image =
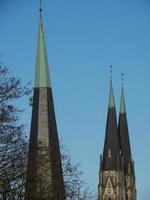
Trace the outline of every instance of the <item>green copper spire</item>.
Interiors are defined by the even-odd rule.
[[[124,94],[123,86],[122,85],[121,95],[120,108],[120,113],[126,113],[125,99]]]
[[[49,72],[48,66],[48,62],[46,48],[44,34],[42,20],[42,14],[41,16],[42,9],[40,9],[40,20],[39,25],[38,42],[37,50],[36,67],[36,71],[35,84],[35,88],[42,87],[51,87]]]
[[[112,80],[110,81],[110,85],[109,98],[109,108],[111,108],[115,107],[114,93],[113,91]]]

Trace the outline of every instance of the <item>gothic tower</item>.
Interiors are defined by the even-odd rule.
[[[64,200],[65,198],[64,183],[63,176],[59,143],[55,114],[54,107],[51,82],[49,74],[48,63],[45,41],[42,20],[42,9],[40,9],[40,16],[39,27],[38,40],[37,53],[36,66],[35,83],[33,99],[32,114],[30,135],[29,148],[26,183],[25,194],[25,200]]]
[[[123,161],[123,166],[125,175],[125,179],[126,195],[127,200],[136,200],[136,195],[135,180],[134,163],[134,162],[132,159],[130,143],[128,128],[127,118],[126,111],[125,101],[124,92],[123,86],[122,85],[121,94],[120,109],[119,118],[118,129],[120,140],[120,145]]]
[[[98,188],[98,200],[136,200],[135,176],[134,167],[134,163],[132,159],[131,152],[127,120],[125,101],[123,86],[122,86],[120,106],[119,121],[117,128],[117,123],[115,105],[113,89],[112,84],[112,80],[110,83],[109,104],[107,120],[106,128],[105,139],[103,154],[100,159],[99,183]]]
[[[120,146],[117,124],[116,110],[115,105],[114,94],[113,90],[112,81],[110,81],[109,102],[108,112],[107,116],[107,120],[105,138],[103,154],[103,156],[101,156],[100,167],[99,177],[98,196],[98,200],[125,200],[125,178],[123,170],[123,165],[121,157]]]

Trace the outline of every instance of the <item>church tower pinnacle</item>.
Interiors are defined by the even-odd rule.
[[[32,114],[30,135],[29,148],[26,183],[25,194],[25,200],[64,200],[65,198],[64,183],[63,176],[59,143],[55,114],[51,84],[49,72],[48,63],[44,33],[42,19],[42,9],[40,5],[40,18],[39,23],[38,42],[37,51],[36,66],[35,83],[33,99]]]
[[[135,176],[134,169],[134,163],[132,159],[131,152],[130,142],[129,138],[128,127],[126,111],[124,91],[123,82],[123,75],[122,80],[121,99],[120,103],[119,122],[117,127],[117,125],[115,105],[113,89],[112,84],[112,80],[110,81],[109,104],[107,119],[105,138],[104,149],[103,154],[100,159],[99,181],[98,190],[98,200],[136,200]]]
[[[119,140],[117,126],[117,121],[115,103],[114,94],[113,90],[112,79],[110,82],[109,99],[108,111],[107,118],[106,131],[105,135],[105,139],[103,155],[103,162],[102,169],[105,170],[117,170],[118,168],[119,149]]]
[[[127,118],[125,100],[124,91],[124,87],[122,83],[121,93],[120,108],[118,130],[120,141],[120,145],[122,156],[123,162],[123,166],[126,179],[125,178],[126,194],[128,200],[136,200],[136,195],[135,180],[134,163],[132,159],[130,143]]]
[[[120,150],[119,134],[118,133],[117,120],[115,104],[113,88],[112,82],[112,78],[110,81],[109,100],[108,110],[106,127],[105,138],[103,154],[101,157],[100,168],[99,178],[98,195],[98,200],[108,200],[106,199],[115,200],[125,200],[125,191],[124,178],[125,180],[124,174],[122,168],[122,162]]]
[[[107,118],[106,129],[105,136],[105,140],[104,144],[102,168],[104,170],[117,170],[120,164],[118,158],[119,160],[119,151],[120,153],[119,145],[119,141],[117,125],[117,119],[116,114],[115,101],[113,88],[112,79],[112,66],[110,66],[110,83],[109,96],[109,100]]]

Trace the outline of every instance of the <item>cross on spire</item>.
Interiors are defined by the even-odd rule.
[[[42,13],[42,9],[43,11],[42,6],[42,0],[40,0],[40,8],[39,9],[40,13]]]
[[[122,88],[124,85],[124,73],[121,73],[121,78]]]
[[[110,81],[112,81],[112,65],[110,65]]]

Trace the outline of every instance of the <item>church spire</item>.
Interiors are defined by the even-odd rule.
[[[122,86],[121,91],[121,95],[120,108],[120,113],[126,113],[125,99],[124,94],[124,73],[122,73],[121,76]]]
[[[120,114],[123,113],[121,114],[126,113],[125,99],[124,94],[124,90],[123,85],[121,91],[121,95],[120,108]]]
[[[110,85],[109,98],[109,108],[111,108],[115,107],[115,102],[113,89],[112,80],[112,65],[110,65]]]
[[[122,84],[121,92],[120,109],[119,118],[118,129],[120,140],[121,149],[123,158],[125,171],[127,172],[127,168],[128,168],[129,161],[131,161],[131,152],[130,143],[128,127],[127,117],[126,110],[125,102],[124,89],[123,85]]]
[[[118,200],[122,199],[126,199],[125,197],[125,193],[124,184],[125,186],[124,180],[124,176],[122,168],[122,161],[120,151],[119,135],[118,134],[117,122],[116,111],[114,94],[112,80],[112,71],[111,73],[110,80],[109,99],[108,108],[107,119],[105,137],[104,147],[102,160],[100,163],[100,171],[99,176],[100,176],[99,180],[98,191],[98,200],[113,199]]]
[[[48,63],[46,47],[45,40],[44,32],[43,28],[42,15],[42,9],[40,4],[40,10],[39,8],[40,14],[39,26],[38,37],[38,43],[37,50],[36,67],[36,71],[35,82],[35,86],[36,88],[41,87],[51,87],[49,72]]]
[[[125,185],[126,187],[126,193],[127,199],[131,199],[136,200],[136,191],[135,178],[134,163],[132,159],[130,143],[128,127],[127,116],[125,102],[124,87],[122,83],[121,93],[120,108],[118,130],[120,141],[120,145],[121,153],[123,161],[123,166],[126,179]]]
[[[119,122],[119,126],[117,127],[116,111],[114,95],[112,81],[112,77],[111,75],[110,84],[109,97],[109,101],[107,119],[106,127],[105,140],[102,160],[100,163],[100,167],[98,191],[98,200],[113,199],[117,200],[124,199],[122,200],[129,199],[136,200],[135,178],[134,171],[134,166],[133,162],[131,158],[131,154],[129,138],[127,120],[126,113],[125,100],[123,86],[123,75],[122,78],[122,85],[121,98],[120,107]]]
[[[115,102],[113,89],[112,80],[110,81],[110,85],[109,98],[109,108],[115,108]]]
[[[56,120],[53,99],[52,90],[50,80],[47,55],[43,29],[42,18],[42,10],[40,6],[40,17],[38,39],[37,55],[36,64],[36,71],[34,92],[33,99],[32,114],[30,134],[29,149],[28,161],[27,166],[27,172],[25,192],[25,200],[35,200],[39,199],[41,200],[50,199],[65,200],[65,195],[64,184],[62,168],[60,151]]]
[[[112,79],[110,81],[109,99],[108,112],[107,117],[106,130],[105,137],[105,141],[103,155],[103,162],[102,166],[103,170],[117,170],[118,168],[119,150],[119,140],[117,126],[117,121],[115,103],[114,94],[113,90]]]

